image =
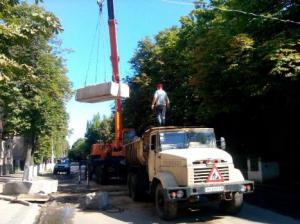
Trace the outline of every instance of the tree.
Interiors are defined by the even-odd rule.
[[[51,46],[49,41],[62,30],[58,19],[51,13],[44,10],[36,5],[29,5],[23,2],[5,0],[0,3],[1,10],[0,17],[2,22],[0,25],[0,90],[0,96],[1,118],[3,125],[3,132],[4,136],[24,135],[28,140],[29,149],[27,155],[26,164],[32,164],[31,155],[35,155],[38,163],[49,157],[49,150],[46,150],[49,145],[49,139],[55,140],[54,144],[61,143],[65,144],[65,138],[67,134],[67,121],[68,117],[65,108],[65,103],[71,95],[70,83],[65,75],[66,71],[61,57],[53,52],[53,46]]]
[[[100,115],[96,114],[92,119],[92,120],[87,122],[85,137],[88,145],[90,146],[95,143],[99,141],[103,142],[104,143],[108,143],[112,142],[113,138],[113,133],[112,118],[106,118],[104,115],[102,119],[101,119]]]
[[[154,125],[152,113],[149,109],[155,83],[163,82],[171,101],[171,108],[168,112],[167,119],[168,124],[175,125],[205,125],[215,127],[217,134],[226,136],[230,150],[240,154],[259,155],[269,159],[289,160],[286,155],[294,154],[293,148],[299,147],[300,143],[296,135],[300,122],[299,116],[300,100],[299,76],[300,72],[300,25],[289,21],[300,21],[300,6],[298,2],[289,0],[281,1],[212,0],[206,7],[197,6],[190,14],[181,18],[181,26],[164,30],[158,33],[153,41],[147,38],[139,42],[131,62],[134,73],[132,77],[127,79],[131,89],[131,97],[124,102],[124,117],[125,125],[138,128],[140,133],[150,126]]]
[[[68,153],[68,157],[73,161],[77,161],[84,160],[87,158],[87,154],[88,155],[90,150],[87,144],[85,139],[81,138],[80,138],[73,144],[71,149]]]
[[[113,130],[113,119],[111,118],[107,118],[104,116],[101,118],[99,114],[95,114],[92,120],[87,122],[85,137],[84,139],[82,138],[79,139],[73,144],[68,156],[72,159],[75,160],[85,160],[89,154],[91,149],[91,146],[96,143],[100,142],[105,143],[111,143],[113,139],[114,135]]]

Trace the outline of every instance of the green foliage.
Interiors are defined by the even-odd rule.
[[[299,66],[300,60],[300,26],[292,23],[285,23],[275,20],[221,9],[233,9],[286,20],[300,21],[300,5],[295,1],[278,1],[214,0],[206,7],[199,6],[187,16],[181,18],[181,27],[168,29],[157,34],[154,41],[148,38],[139,42],[135,53],[131,60],[132,68],[134,72],[133,76],[127,79],[131,89],[131,97],[124,102],[124,126],[137,128],[140,133],[151,125],[155,125],[153,114],[150,109],[151,101],[157,81],[163,83],[171,101],[171,107],[167,113],[167,125],[206,125],[215,127],[218,134],[228,138],[230,150],[238,150],[242,153],[256,153],[270,156],[269,151],[273,151],[272,155],[279,157],[286,152],[281,149],[298,147],[300,142],[287,140],[293,135],[292,139],[298,139],[294,131],[300,124],[299,116],[300,110]],[[279,139],[274,143],[273,138]]]
[[[67,124],[68,116],[65,110],[65,103],[69,98],[71,94],[70,84],[65,74],[66,70],[63,63],[63,59],[53,51],[53,46],[48,42],[56,36],[62,29],[58,19],[52,13],[48,12],[36,5],[30,5],[24,2],[4,0],[0,4],[0,18],[1,22],[0,27],[0,105],[1,111],[0,118],[3,122],[4,136],[8,136],[23,135],[30,139],[33,146],[33,151],[36,161],[41,162],[51,156],[51,147],[55,147],[54,151],[58,154],[63,154],[66,147]]]
[[[78,161],[86,159],[86,158],[89,153],[90,149],[85,139],[81,138],[82,139],[78,139],[72,146],[71,150],[69,150],[68,155],[69,158],[73,161]]]
[[[113,138],[112,119],[110,118],[106,118],[104,115],[102,119],[101,119],[100,115],[96,114],[92,119],[92,120],[87,122],[87,124],[85,136],[86,139],[88,144],[91,145],[99,141],[103,142],[104,143],[108,143],[112,142]]]
[[[71,149],[69,152],[69,157],[73,160],[85,160],[89,154],[92,145],[98,142],[107,143],[112,143],[114,135],[113,132],[113,119],[111,118],[107,118],[104,116],[101,118],[99,114],[95,114],[92,120],[87,122],[85,137],[85,139],[79,139],[73,144]]]

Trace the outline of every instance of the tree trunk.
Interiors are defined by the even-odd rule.
[[[34,138],[25,138],[27,139],[26,150],[26,156],[24,170],[23,177],[23,181],[32,181],[34,176],[33,174],[34,172],[34,163],[33,158],[34,146],[34,142],[35,144]]]
[[[4,175],[3,166],[4,168],[4,143],[5,143],[1,138],[0,140],[0,176]]]
[[[6,141],[1,142],[4,144],[2,144],[3,156],[4,154],[3,159],[3,175],[7,175],[7,154],[6,145]]]
[[[2,172],[3,166],[3,156],[4,158],[3,143],[2,137],[3,131],[3,125],[2,118],[0,115],[0,176],[4,175],[3,174],[3,170]],[[0,106],[0,113],[1,111],[2,113],[2,108]],[[1,116],[1,113],[0,114]]]
[[[10,138],[5,141],[5,144],[3,144],[4,148],[4,169],[5,175],[14,173],[13,172],[13,147],[14,147],[13,143],[13,139],[11,138]]]

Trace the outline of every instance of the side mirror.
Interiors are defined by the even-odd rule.
[[[221,137],[220,140],[221,148],[222,150],[226,150],[226,142],[224,137]]]

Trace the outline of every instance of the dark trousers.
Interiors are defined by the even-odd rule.
[[[158,122],[160,126],[166,125],[165,124],[165,122],[166,118],[165,120],[166,110],[166,106],[164,105],[157,105],[156,108],[156,113]]]

